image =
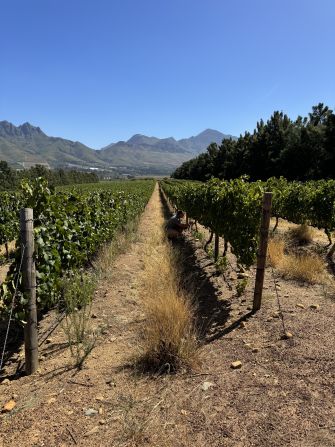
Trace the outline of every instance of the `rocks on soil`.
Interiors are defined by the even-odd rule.
[[[98,412],[98,411],[92,408],[88,408],[90,409],[85,410],[85,415],[88,416],[94,416],[99,413]]]
[[[320,309],[320,305],[318,304],[314,304],[310,305],[310,308],[315,310],[319,310]]]
[[[240,369],[242,366],[242,362],[240,361],[235,361],[231,363],[231,368],[234,369]]]
[[[205,391],[206,391],[210,388],[214,387],[216,385],[213,382],[205,381],[202,386],[202,390]]]
[[[5,413],[11,412],[15,407],[16,406],[16,402],[12,399],[5,404],[4,405],[2,409],[2,412]]]
[[[293,338],[293,334],[291,332],[287,331],[286,331],[282,337],[282,339],[288,339]]]
[[[99,426],[96,426],[94,427],[90,430],[85,433],[84,436],[85,437],[91,436],[92,435],[98,432],[99,430]]]

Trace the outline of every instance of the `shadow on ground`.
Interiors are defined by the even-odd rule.
[[[19,360],[19,353],[24,339],[23,334],[23,328],[15,321],[9,322],[9,318],[2,317],[4,318],[0,322],[0,360],[3,354],[3,370],[0,370],[0,381],[6,378],[10,378],[12,380],[15,376],[20,377],[21,362],[17,360]],[[7,366],[12,363],[17,365],[15,374],[10,374],[10,377],[4,370],[5,366]],[[9,330],[7,329],[9,324]]]
[[[197,252],[197,245],[191,237],[186,236],[170,242],[176,251],[176,258],[178,270],[182,279],[182,287],[194,298],[194,302],[197,310],[197,325],[200,337],[204,343],[208,343],[226,335],[240,325],[241,321],[246,321],[252,314],[252,312],[248,312],[234,321],[230,321],[231,308],[233,296],[233,292],[227,292],[227,296],[223,296],[222,292],[214,279],[219,277],[214,264],[206,254],[200,258]],[[160,192],[164,215],[167,220],[171,215],[171,211],[165,198],[162,192]],[[230,289],[228,283],[226,288]]]
[[[25,375],[25,366],[24,357],[20,359],[20,354],[24,341],[24,330],[20,323],[14,319],[10,322],[8,334],[7,331],[10,317],[0,320],[0,360],[3,353],[3,362],[2,369],[0,372],[0,381],[6,379],[15,380]],[[46,340],[58,326],[62,320],[62,318],[57,318],[56,321],[52,321],[52,324],[42,333],[40,327],[38,340],[39,354],[47,358],[57,355],[62,352],[68,347],[68,343],[55,344],[43,346]]]

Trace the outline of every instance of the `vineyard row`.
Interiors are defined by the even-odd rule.
[[[0,311],[9,307],[12,298],[17,277],[19,277],[19,291],[15,308],[15,318],[24,319],[25,296],[21,293],[21,275],[19,271],[22,249],[19,243],[19,209],[24,208],[32,208],[34,213],[34,234],[36,251],[35,255],[37,284],[37,297],[39,309],[47,309],[57,304],[61,296],[62,277],[67,274],[87,264],[102,245],[106,242],[112,240],[116,233],[124,228],[127,224],[141,214],[153,191],[154,181],[142,181],[119,183],[113,186],[112,182],[104,188],[91,188],[87,191],[77,188],[70,191],[55,191],[50,189],[46,181],[41,177],[31,183],[26,181],[22,185],[22,191],[15,193],[0,193],[0,244],[4,244],[9,241],[17,240],[15,260],[11,265],[5,282],[1,284],[0,293]]]
[[[335,229],[335,180],[325,180],[304,182],[289,182],[283,178],[271,178],[266,182],[249,182],[242,178],[228,181],[213,179],[205,183],[167,180],[161,182],[161,186],[166,195],[176,207],[184,210],[193,218],[219,236],[224,238],[225,242],[229,242],[235,255],[240,263],[249,266],[254,263],[258,246],[259,228],[263,195],[265,191],[272,192],[272,217],[285,219],[296,224],[307,224],[324,230],[328,237],[330,246],[332,242],[331,236]],[[334,253],[335,243],[330,250],[330,256]]]

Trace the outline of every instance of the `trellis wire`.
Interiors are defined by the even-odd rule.
[[[26,246],[22,244],[22,251],[19,269],[17,273],[17,275],[15,287],[9,316],[9,319],[6,332],[4,344],[1,357],[0,366],[0,372],[1,372],[3,365],[5,352],[8,339],[9,332],[10,326],[12,320],[12,316],[14,308],[16,295],[18,286],[19,278],[22,266],[23,259]]]
[[[268,255],[270,260],[270,264],[275,290],[279,312],[282,324],[284,336],[287,333],[285,324],[284,317],[282,310],[281,304],[276,282],[275,275],[273,267],[270,253],[268,251]]]

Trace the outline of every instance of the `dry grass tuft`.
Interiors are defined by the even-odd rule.
[[[144,257],[144,268],[142,278],[140,294],[145,309],[146,319],[143,334],[142,351],[137,361],[137,366],[144,370],[159,373],[174,372],[181,368],[191,368],[198,362],[198,345],[196,333],[194,329],[194,309],[190,298],[181,287],[173,249],[170,244],[165,238],[163,233],[161,229],[149,235],[148,249]]]
[[[325,263],[321,257],[317,255],[311,254],[305,254],[301,255],[286,255],[283,260],[280,266],[280,269],[283,275],[284,276],[290,279],[295,279],[308,282],[312,284],[317,283],[323,283],[325,279],[326,273],[326,268]]]
[[[312,242],[315,234],[315,232],[313,228],[305,224],[294,227],[288,230],[288,235],[290,240],[294,243],[298,245],[306,245]]]
[[[285,243],[284,240],[278,238],[274,238],[269,240],[268,247],[268,263],[274,267],[275,268],[277,268],[282,262],[285,255],[284,252],[285,247]]]
[[[305,253],[303,254],[285,254],[285,243],[283,239],[276,238],[269,240],[268,251],[268,256],[269,264],[278,269],[283,276],[289,279],[293,279],[308,282],[312,284],[318,283],[323,284],[327,281],[328,276],[326,264],[322,258],[316,254]]]

